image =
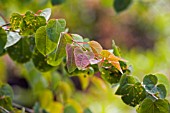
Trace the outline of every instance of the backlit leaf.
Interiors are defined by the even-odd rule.
[[[66,23],[67,22],[63,19],[57,19],[55,20],[53,19],[49,21],[46,28],[47,35],[50,40],[54,42],[58,43],[58,41],[60,37],[60,33],[65,31]]]
[[[7,35],[5,31],[5,30],[0,27],[0,54],[3,53],[5,45],[6,45],[7,39]]]
[[[67,42],[66,39],[65,34],[63,34],[60,39],[58,43],[58,45],[56,49],[51,53],[48,55],[48,59],[47,60],[48,64],[52,65],[53,66],[57,66],[61,63],[63,59],[66,55],[66,46]]]
[[[89,41],[91,42],[88,42],[94,53],[95,54],[100,54],[102,52],[103,48],[102,47],[98,42],[94,41]]]
[[[57,44],[51,41],[46,34],[46,28],[47,27],[43,26],[41,27],[37,30],[37,31],[35,35],[35,40],[36,46],[40,53],[44,55],[44,56],[47,55],[53,51],[54,51],[55,47],[56,49]]]
[[[128,8],[132,1],[133,0],[114,0],[114,5],[113,3],[115,11],[118,13]]]
[[[76,68],[77,68],[75,63],[74,52],[73,54],[74,50],[74,47],[69,44],[67,44],[66,47],[66,52],[67,60],[66,58],[67,62],[67,68],[69,73],[73,72]]]
[[[84,52],[84,51],[79,48],[75,48],[74,50],[74,54],[76,66],[80,69],[85,69],[90,63],[88,57]]]

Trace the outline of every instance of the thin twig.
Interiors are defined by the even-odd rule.
[[[13,107],[18,109],[23,110],[23,108],[25,108],[25,112],[31,113],[35,113],[34,112],[32,109],[24,107],[15,103],[12,103]]]
[[[10,24],[11,23],[7,23],[1,26],[2,27],[9,26]]]
[[[0,105],[0,110],[4,111],[6,113],[10,113],[10,112],[1,106]]]

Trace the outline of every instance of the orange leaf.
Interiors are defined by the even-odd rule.
[[[111,64],[123,74],[123,72],[120,66],[120,63],[117,61],[118,62],[112,61],[111,60]]]
[[[90,46],[94,54],[100,54],[103,49],[102,47],[98,42],[94,41],[89,41],[88,43]]]

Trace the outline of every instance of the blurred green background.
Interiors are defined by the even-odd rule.
[[[143,76],[152,73],[161,73],[166,75],[170,81],[170,10],[170,0],[134,0],[130,7],[126,10],[118,14],[114,11],[113,6],[113,0],[66,0],[62,4],[53,6],[50,0],[0,0],[0,15],[8,22],[10,16],[13,12],[24,13],[28,10],[36,12],[45,8],[52,8],[52,14],[51,18],[62,18],[66,19],[69,32],[79,34],[86,38],[90,38],[90,40],[96,40],[106,49],[111,49],[111,41],[114,40],[121,50],[122,56],[123,58],[128,60],[128,64],[133,66],[133,70],[132,75],[139,77],[140,80],[142,80]],[[31,107],[36,100],[33,96],[40,92],[46,96],[50,94],[46,94],[49,80],[54,79],[48,76],[48,73],[40,73],[36,71],[31,71],[28,73],[23,67],[16,63],[11,61],[9,57],[6,55],[0,58],[0,79],[4,82],[8,82],[13,85],[15,92],[15,96],[14,101],[25,106]],[[109,85],[103,81],[97,79],[91,81],[95,83],[90,87],[88,91],[78,91],[74,92],[76,89],[72,86],[70,82],[65,82],[61,84],[68,84],[64,87],[67,87],[68,95],[69,95],[84,107],[89,107],[95,113],[135,113],[135,109],[128,106],[124,104],[121,100],[119,96],[114,95],[116,88],[113,88]],[[60,79],[60,75],[55,73],[56,81]],[[89,80],[83,80],[82,85],[84,82],[84,87],[86,87],[85,83],[89,81]],[[168,91],[168,99],[170,102],[170,96]],[[23,82],[24,80],[29,83],[28,85]],[[32,64],[26,64],[26,67],[28,67]],[[47,102],[48,100],[47,96],[47,100],[41,100]],[[27,88],[31,86],[31,89]]]

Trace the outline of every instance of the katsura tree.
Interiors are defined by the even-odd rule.
[[[69,32],[64,19],[49,19],[51,14],[51,9],[47,8],[48,9],[41,10],[36,13],[28,11],[24,14],[14,13],[11,15],[9,23],[7,23],[0,17],[0,55],[8,54],[13,61],[23,65],[23,67],[26,65],[27,70],[30,71],[30,65],[27,65],[27,63],[32,63],[31,67],[35,67],[39,72],[51,72],[51,77],[53,72],[61,71],[64,73],[63,78],[68,78],[72,76],[78,76],[83,75],[85,79],[86,75],[91,78],[97,77],[101,78],[105,81],[114,86],[118,86],[118,88],[114,95],[119,95],[124,103],[132,107],[137,107],[137,113],[170,113],[170,106],[168,100],[166,99],[167,93],[166,84],[158,79],[159,77],[155,74],[149,74],[144,76],[143,81],[140,81],[135,77],[131,75],[131,67],[127,65],[127,61],[121,56],[119,48],[115,44],[112,40],[112,49],[109,50],[103,49],[101,45],[96,41],[92,40],[92,41],[77,34],[73,34]],[[9,84],[1,83],[0,88],[0,111],[4,113],[19,112],[30,112],[39,113],[56,112],[50,110],[56,107],[50,104],[47,108],[43,108],[36,104],[35,103],[34,109],[28,109],[16,106],[12,101],[13,99],[13,91]],[[87,108],[81,111],[75,110],[74,106],[67,104],[68,97],[63,99],[63,105],[57,105],[59,106],[63,106],[63,109],[57,109],[59,113],[77,113],[82,112],[87,113],[91,113],[90,109]],[[51,98],[52,100],[57,102],[57,93],[54,93]],[[65,92],[64,97],[67,97],[68,93],[62,90],[62,87],[68,87],[63,84],[60,91]],[[22,111],[18,111],[19,108],[22,108]],[[115,1],[117,5],[120,2]],[[161,76],[165,78],[164,75]]]

